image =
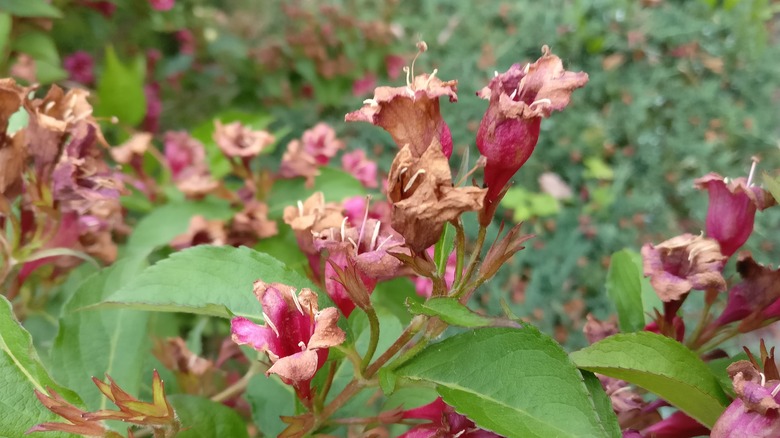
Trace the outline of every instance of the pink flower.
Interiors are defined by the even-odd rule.
[[[769,308],[780,299],[780,269],[775,270],[757,263],[751,257],[740,254],[736,267],[743,280],[732,287],[729,291],[728,303],[720,317],[715,321],[714,326],[718,327],[739,320],[745,320],[746,326],[760,326],[767,319],[772,318],[774,310]]]
[[[146,114],[142,124],[143,130],[154,133],[159,130],[159,120],[162,110],[162,103],[160,97],[160,86],[156,83],[151,83],[144,86],[144,93],[146,98],[147,106]]]
[[[66,57],[63,61],[63,66],[66,71],[68,71],[70,79],[85,85],[91,85],[94,81],[94,61],[91,55],[84,51],[78,51]]]
[[[167,11],[173,8],[175,4],[175,0],[149,0],[150,5],[154,10],[161,11]]]
[[[100,13],[106,18],[111,18],[116,10],[116,6],[113,2],[107,1],[84,0],[80,1],[83,6],[94,10]]]
[[[439,397],[434,401],[426,405],[410,410],[404,411],[401,418],[406,419],[421,419],[430,421],[414,427],[398,438],[424,438],[445,437],[478,438],[501,438],[497,434],[480,428],[465,416],[457,413]]]
[[[375,75],[371,73],[367,73],[362,77],[354,81],[352,85],[352,94],[357,97],[364,96],[376,87],[376,81],[377,79]]]
[[[359,149],[342,156],[342,165],[343,169],[354,176],[364,187],[371,188],[378,188],[377,177],[377,171],[378,167],[376,162],[368,159],[364,150]]]
[[[181,54],[186,55],[194,55],[196,51],[196,42],[195,37],[192,32],[186,29],[182,29],[175,33],[175,37],[179,44],[179,50]]]
[[[489,85],[476,94],[482,98],[491,101],[479,127],[476,140],[478,149],[487,159],[485,171],[485,185],[490,188],[485,201],[492,202],[497,198],[503,188],[531,155],[537,142],[540,130],[541,119],[551,116],[552,111],[562,111],[569,103],[571,93],[577,88],[583,87],[588,82],[588,75],[583,72],[570,72],[564,70],[560,58],[552,54],[547,46],[542,47],[543,56],[532,64],[514,64],[504,73],[498,75],[490,81]]]
[[[311,129],[304,131],[301,139],[303,146],[303,150],[313,157],[319,165],[326,165],[332,157],[334,157],[339,150],[344,148],[344,143],[336,137],[336,132],[328,124],[320,122]]]
[[[347,318],[356,306],[356,301],[368,296],[373,292],[378,280],[395,277],[401,267],[401,262],[388,251],[393,249],[399,252],[404,241],[393,229],[373,219],[365,219],[359,227],[346,227],[346,218],[339,229],[332,228],[315,234],[314,247],[321,252],[327,251],[328,257],[325,266],[325,287],[328,294]],[[349,289],[338,277],[338,271],[343,271],[356,281],[352,283],[353,289]]]
[[[659,422],[641,431],[643,436],[657,438],[681,438],[696,437],[709,434],[709,429],[684,413],[678,411]]]
[[[762,342],[763,374],[759,369],[754,358],[750,355],[751,361],[738,361],[732,364],[728,368],[729,375],[732,379],[734,390],[737,396],[718,420],[712,429],[711,437],[715,438],[746,437],[771,438],[780,436],[780,390],[773,350],[768,357],[764,356],[766,352]]]
[[[232,340],[240,345],[249,345],[259,351],[267,353],[273,365],[266,371],[266,375],[276,374],[287,384],[292,385],[301,401],[310,407],[312,401],[311,380],[327,359],[329,348],[341,344],[345,339],[345,333],[337,326],[338,312],[335,308],[328,308],[318,311],[317,296],[313,291],[305,288],[298,295],[293,287],[277,283],[267,284],[259,280],[254,283],[254,293],[262,304],[265,325],[260,326],[243,317],[233,318],[231,322]]]
[[[192,137],[185,131],[167,131],[164,137],[164,156],[175,180],[188,168],[205,166],[205,148],[202,143]]]
[[[392,206],[385,200],[374,201],[369,205],[367,198],[364,196],[357,196],[343,200],[342,207],[345,216],[349,219],[349,223],[354,224],[360,224],[367,212],[367,218],[375,219],[381,222],[389,223],[391,219],[391,214]]]
[[[418,295],[426,298],[430,298],[433,290],[433,281],[429,278],[419,276],[414,279],[415,288]],[[448,258],[444,276],[445,283],[447,288],[451,287],[455,279],[456,263],[457,260],[455,251],[452,251]],[[432,259],[434,255],[434,248],[429,248],[427,251],[430,258]]]
[[[757,210],[762,210],[774,204],[774,199],[768,192],[758,187],[751,186],[745,178],[738,178],[727,182],[726,179],[715,173],[711,173],[695,181],[695,187],[709,192],[709,204],[706,222],[706,235],[720,242],[722,253],[729,258],[733,254],[747,241],[753,230],[755,214]]]
[[[390,80],[396,80],[400,75],[403,70],[405,63],[404,58],[398,55],[389,55],[385,57],[385,64],[387,75]]]

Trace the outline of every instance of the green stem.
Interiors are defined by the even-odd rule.
[[[315,400],[314,405],[315,412],[321,411],[328,394],[331,388],[333,380],[337,371],[336,362],[331,361],[329,365],[328,375],[321,391],[319,395]]]
[[[712,306],[711,302],[707,301],[702,311],[701,317],[690,338],[690,340],[687,344],[688,347],[694,350],[699,343],[699,339],[701,335],[704,328],[709,321],[710,317],[710,311]]]
[[[377,315],[373,307],[366,307],[365,312],[368,318],[370,331],[370,336],[368,348],[364,357],[360,365],[360,370],[365,371],[369,364],[376,350],[378,343],[380,332],[380,327]]]
[[[452,288],[455,289],[460,285],[464,265],[465,245],[465,233],[460,216],[454,224],[456,231],[456,260],[455,283]]]

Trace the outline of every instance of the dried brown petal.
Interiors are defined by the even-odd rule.
[[[431,144],[420,157],[416,157],[408,144],[400,150],[393,162],[388,180],[388,197],[393,204],[392,227],[404,237],[408,247],[417,252],[423,251],[438,241],[445,223],[458,217],[465,211],[481,210],[486,190],[475,187],[453,187],[449,163],[435,138]]]
[[[135,133],[131,138],[121,145],[112,148],[110,151],[112,157],[117,163],[124,164],[128,164],[134,156],[143,156],[151,145],[152,139],[153,137],[151,133],[142,132],[138,133]]]

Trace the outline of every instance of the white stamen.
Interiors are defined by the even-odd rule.
[[[362,223],[360,229],[358,237],[358,244],[362,243],[362,238],[364,234],[365,227],[368,217],[370,198],[370,196],[366,196],[366,206]],[[356,244],[356,249],[357,251],[358,247]]]
[[[724,177],[723,180],[724,184],[728,184],[729,183],[729,179],[728,177]]]
[[[419,169],[410,179],[405,186],[403,190],[403,192],[407,192],[413,185],[419,175],[424,174],[427,172],[423,169]]]
[[[44,107],[44,113],[48,112],[55,104],[55,102],[53,101],[49,101]]]
[[[511,101],[512,99],[513,101],[517,94],[517,89],[515,89],[510,96]]]
[[[465,429],[461,431],[454,435],[453,434],[453,438],[457,438],[464,434],[466,431]]]
[[[298,200],[297,203],[299,214],[299,216],[303,216],[304,214],[304,209],[302,201]]]
[[[401,169],[399,173],[399,176],[401,176],[409,169],[405,167]]]
[[[540,99],[538,100],[533,102],[529,107],[533,107],[536,105],[543,105],[541,104],[551,105],[551,103],[552,103],[550,99],[544,98],[546,99]]]
[[[524,68],[523,71],[523,73],[524,75],[528,73],[530,68],[531,63],[527,63]]]
[[[498,71],[494,71],[494,77],[498,77],[499,75]]]
[[[749,174],[747,182],[747,186],[750,187],[752,183],[752,179],[753,179],[757,164],[757,160],[753,160]]]
[[[774,397],[780,392],[780,384],[779,384],[772,390],[771,394],[773,398]]]
[[[330,230],[330,238],[331,240],[335,240],[334,231],[334,229],[332,228],[328,229]]]
[[[372,250],[374,249],[379,233],[381,222],[377,221],[373,232],[370,247],[369,249]]]
[[[434,69],[426,81],[425,88],[427,89],[430,83],[437,73],[438,71],[438,69]]]
[[[264,312],[262,314],[267,325],[273,330],[277,337],[281,336],[280,335],[278,330],[271,320],[269,316]]]
[[[386,239],[380,243],[380,244],[376,249],[375,251],[379,251],[385,243],[387,243],[392,237],[392,235],[388,235]]]
[[[409,87],[411,86],[410,75],[411,70],[410,69],[408,66],[404,66],[403,69],[403,70],[406,74],[406,81],[407,87]]]
[[[67,121],[67,120],[71,118],[73,114],[72,108],[66,108],[64,112],[63,113],[63,119]]]
[[[379,102],[374,99],[365,99],[363,102],[363,104],[369,105],[373,107],[375,107],[379,106]]]
[[[302,341],[301,340],[298,344],[299,348],[301,348],[302,351],[305,351],[307,349],[306,344]]]
[[[761,377],[761,386],[764,386],[766,382],[766,378],[764,373],[759,373]]]
[[[353,246],[357,252],[357,250],[358,246],[354,240],[351,237],[347,239]]]
[[[345,238],[345,228],[348,218],[345,217],[342,221],[340,229],[341,235],[341,241],[343,242]]]
[[[301,306],[297,296],[295,292],[291,290],[290,293],[295,305],[297,309],[301,315],[304,315],[304,313]]]

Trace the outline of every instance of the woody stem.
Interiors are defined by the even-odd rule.
[[[260,362],[254,361],[244,376],[239,380],[228,387],[219,393],[211,397],[211,400],[217,402],[222,402],[231,398],[239,394],[245,390],[249,383],[252,377],[260,371],[261,366]]]

